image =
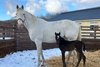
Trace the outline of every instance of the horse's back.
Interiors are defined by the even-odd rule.
[[[47,42],[48,41],[53,42],[51,41],[55,42],[55,32],[61,32],[61,36],[65,36],[66,35],[69,39],[69,37],[72,38],[74,37],[78,34],[79,28],[78,22],[77,24],[75,21],[67,20],[60,20],[60,21],[46,22],[43,27],[43,31],[44,31],[43,35],[43,39],[45,40],[42,40]]]

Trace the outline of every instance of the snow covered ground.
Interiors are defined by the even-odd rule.
[[[29,50],[25,51],[19,51],[12,54],[10,54],[4,57],[5,58],[0,58],[0,67],[36,67],[37,65],[37,51],[35,50]],[[45,59],[48,59],[55,56],[60,56],[61,54],[59,49],[57,48],[53,49],[45,50],[43,50],[43,52]]]

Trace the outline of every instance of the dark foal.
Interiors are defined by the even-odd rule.
[[[55,38],[58,45],[62,53],[62,55],[63,67],[66,67],[65,58],[65,51],[69,51],[76,50],[78,57],[78,62],[76,66],[77,67],[78,67],[81,60],[82,58],[83,60],[83,64],[85,67],[86,58],[83,52],[82,51],[82,50],[85,51],[85,44],[81,41],[76,40],[72,41],[65,40],[65,39],[60,36],[60,33],[56,33],[55,31]]]

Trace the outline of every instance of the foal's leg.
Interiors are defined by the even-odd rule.
[[[82,58],[82,54],[79,52],[77,52],[78,56],[78,62],[76,66],[77,67],[78,67],[80,62]]]
[[[84,67],[85,67],[86,57],[83,53],[84,52],[82,52],[83,64]]]
[[[62,55],[63,67],[66,67],[65,58],[65,51],[61,51],[62,53]]]

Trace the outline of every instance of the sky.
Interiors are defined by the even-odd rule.
[[[100,7],[100,0],[0,0],[0,20],[8,20],[15,16],[16,12],[16,5],[19,5],[21,7],[23,5],[25,10],[35,15],[36,16],[40,17],[41,16],[53,15],[65,12],[73,11],[78,10],[91,8]]]

